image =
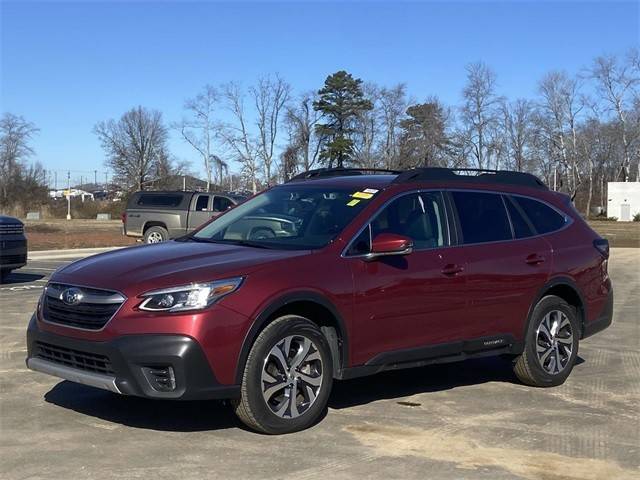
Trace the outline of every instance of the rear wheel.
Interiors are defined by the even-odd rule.
[[[145,243],[149,244],[156,243],[160,243],[168,240],[169,236],[168,231],[164,228],[159,226],[151,227],[145,231]]]
[[[240,399],[233,401],[235,411],[241,421],[251,428],[264,433],[273,434],[288,433],[301,430],[313,425],[325,410],[332,385],[332,360],[329,346],[325,337],[314,323],[302,316],[288,315],[279,318],[265,328],[257,338],[249,354],[243,375]]]
[[[514,365],[514,370],[519,379],[525,384],[542,387],[554,386],[562,384],[570,374],[577,357],[580,332],[580,326],[575,308],[571,306],[560,297],[549,295],[540,300],[533,312],[527,334],[524,352],[517,359]]]

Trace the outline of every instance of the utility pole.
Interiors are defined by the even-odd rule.
[[[97,170],[94,170],[94,183],[96,189],[97,187]]]
[[[186,191],[186,177],[187,176],[183,175],[183,191]]]
[[[54,190],[58,191],[57,190],[57,171],[55,171],[54,174]]]
[[[106,192],[108,189],[108,172],[105,171],[104,173],[105,177],[105,181],[104,188]]]
[[[67,220],[71,220],[70,199],[70,172],[69,170],[67,176],[68,180],[67,199],[68,208],[67,211]]]

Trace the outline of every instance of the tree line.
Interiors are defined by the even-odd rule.
[[[550,71],[538,80],[536,90],[527,98],[509,98],[500,94],[497,74],[482,61],[465,66],[466,80],[457,105],[447,105],[434,95],[415,101],[404,83],[386,87],[366,82],[343,70],[329,75],[317,91],[298,93],[280,75],[268,75],[247,87],[235,82],[204,86],[200,92],[185,101],[183,119],[168,124],[160,111],[137,106],[118,118],[96,123],[94,131],[105,152],[107,165],[125,190],[142,189],[160,185],[161,179],[188,171],[188,164],[177,162],[167,147],[171,131],[187,142],[205,172],[208,188],[245,189],[254,192],[287,179],[299,172],[320,167],[351,167],[401,169],[425,166],[464,167],[526,171],[542,177],[552,188],[568,193],[586,214],[595,206],[606,207],[606,182],[611,181],[640,181],[640,56],[636,48],[622,56],[602,55],[578,72]],[[28,149],[20,154],[28,156]]]

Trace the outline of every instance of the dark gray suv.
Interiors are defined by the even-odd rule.
[[[16,218],[7,216],[0,215],[0,281],[4,282],[9,273],[13,270],[24,266],[27,262],[27,240],[24,234],[24,224]]]

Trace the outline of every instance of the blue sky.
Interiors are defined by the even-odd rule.
[[[1,0],[1,110],[22,115],[42,129],[35,139],[36,159],[50,170],[74,170],[75,177],[92,175],[95,168],[104,179],[104,156],[91,128],[100,120],[117,117],[136,104],[161,110],[167,123],[180,120],[184,99],[197,93],[201,86],[234,80],[249,86],[260,75],[278,72],[299,92],[319,88],[327,75],[342,68],[365,80],[384,85],[406,82],[410,95],[418,100],[434,94],[450,105],[458,103],[464,80],[464,65],[481,59],[497,72],[500,93],[512,98],[533,96],[537,80],[549,69],[563,69],[573,73],[588,65],[595,56],[605,53],[623,54],[629,47],[639,44],[639,2],[438,2],[288,2],[124,2],[15,2]],[[170,147],[178,159],[193,160],[194,171],[201,167],[192,152],[173,131]]]

